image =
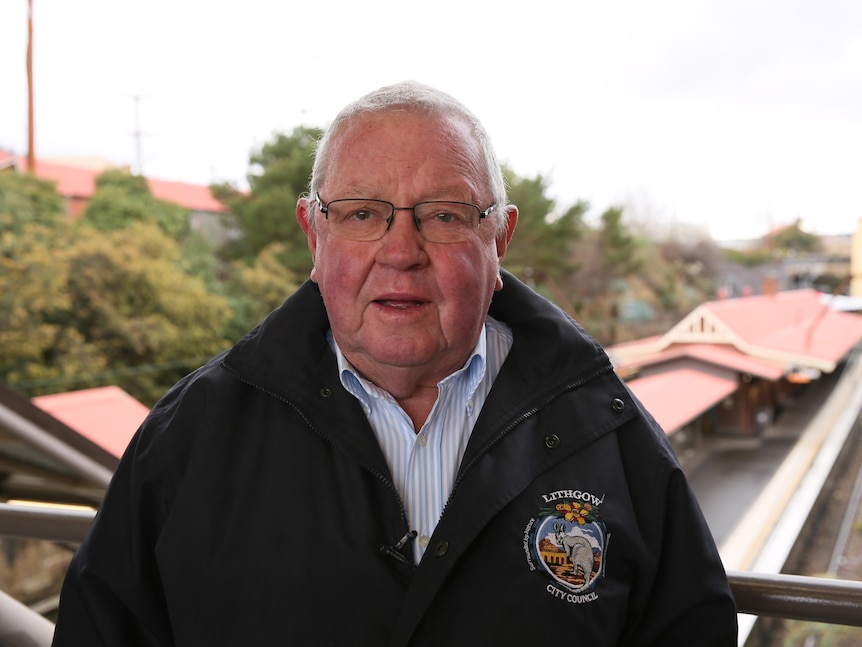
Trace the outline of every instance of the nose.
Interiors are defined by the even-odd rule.
[[[380,240],[380,245],[377,258],[379,263],[401,268],[407,268],[424,263],[427,259],[424,249],[425,243],[411,209],[396,208],[386,232]],[[408,212],[399,217],[398,211]]]

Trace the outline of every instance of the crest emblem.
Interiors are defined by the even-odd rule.
[[[595,588],[604,573],[604,561],[608,537],[600,511],[603,500],[583,491],[567,490],[542,496],[547,506],[541,507],[537,518],[531,519],[525,530],[524,547],[530,569],[544,573],[554,580],[546,589],[556,597],[572,603],[588,602],[598,598]]]

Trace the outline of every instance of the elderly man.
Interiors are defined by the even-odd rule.
[[[381,645],[530,645],[545,639],[583,645],[736,645],[736,611],[714,543],[661,430],[615,375],[606,354],[566,315],[499,268],[516,226],[517,208],[507,204],[502,174],[485,131],[472,114],[450,96],[412,82],[375,91],[341,111],[320,142],[308,196],[299,200],[296,213],[314,259],[312,278],[235,347],[180,382],[157,404],[126,452],[93,528],[71,564],[62,595],[55,645]]]

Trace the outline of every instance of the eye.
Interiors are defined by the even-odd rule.
[[[443,223],[450,223],[458,221],[459,217],[452,213],[447,211],[441,211],[436,213],[432,216],[434,220]]]
[[[456,204],[445,204],[443,205],[433,205],[430,209],[428,215],[423,217],[422,220],[443,225],[462,225],[470,221],[470,216]]]
[[[375,217],[376,214],[368,210],[358,210],[347,214],[345,220],[351,220],[359,222],[364,222],[371,219]]]
[[[347,225],[370,224],[379,220],[386,220],[390,206],[386,203],[382,203],[378,204],[373,201],[361,200],[344,200],[337,203],[338,210],[338,221]]]

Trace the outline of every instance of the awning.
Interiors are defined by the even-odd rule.
[[[637,397],[663,428],[666,434],[670,434],[696,418],[736,391],[738,387],[736,379],[705,372],[690,368],[680,368],[632,380],[628,385]]]

